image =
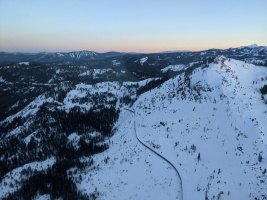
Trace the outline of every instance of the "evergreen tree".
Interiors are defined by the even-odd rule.
[[[262,157],[261,153],[259,153],[258,157],[258,161],[261,162],[263,158]]]
[[[198,157],[197,158],[199,162],[201,160],[200,153],[198,153]]]

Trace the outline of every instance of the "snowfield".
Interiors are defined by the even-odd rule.
[[[140,64],[143,65],[148,59],[148,57],[143,57],[145,58],[140,59]]]

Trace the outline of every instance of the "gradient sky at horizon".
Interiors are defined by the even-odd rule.
[[[91,50],[99,52],[115,51],[132,52],[155,52],[177,50],[190,50],[195,51],[213,48],[223,49],[227,48],[253,44],[267,46],[267,0],[261,0],[183,0],[105,0],[94,1],[88,0],[48,0],[44,1],[30,0],[0,0],[0,51],[13,52],[67,51],[80,50]]]

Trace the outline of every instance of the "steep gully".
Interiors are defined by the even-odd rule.
[[[138,136],[136,129],[135,113],[136,112],[130,109],[126,109],[125,107],[125,110],[132,112],[134,115],[134,126],[135,136],[136,138],[139,142],[140,143],[145,147],[151,151],[159,157],[168,163],[175,171],[178,178],[179,185],[178,192],[178,199],[184,200],[183,199],[183,191],[182,180],[180,175],[176,167],[166,158],[161,155],[153,149],[141,141],[139,137]]]

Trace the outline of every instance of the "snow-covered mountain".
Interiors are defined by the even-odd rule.
[[[23,61],[32,62],[56,62],[81,61],[101,60],[102,59],[116,57],[121,56],[126,54],[127,53],[113,52],[99,53],[92,51],[83,50],[83,51],[62,52],[45,52],[28,54],[26,53],[12,53],[0,52],[0,64],[4,63],[4,64],[8,63],[19,62],[25,62]]]
[[[59,65],[53,67],[34,65],[7,65],[0,67],[2,95],[12,94],[10,100],[0,97],[2,104],[9,108],[3,113],[0,125],[0,179],[0,198],[45,199],[59,198],[86,199],[267,199],[267,187],[266,177],[267,161],[267,68],[248,63],[245,59],[259,58],[263,60],[266,47],[259,47],[254,45],[225,51],[211,50],[197,53],[185,52],[177,54],[129,55],[122,59],[116,58],[116,63],[121,63],[114,68],[114,57],[104,61],[110,64],[103,68],[79,65],[66,67]],[[240,60],[227,57],[230,52]],[[40,78],[38,74],[44,74],[44,69],[47,77]],[[247,57],[237,57],[241,51]],[[17,96],[24,95],[25,102]],[[115,76],[118,81],[112,81]]]
[[[262,97],[260,90],[267,82],[267,73],[266,68],[256,66],[239,61],[218,56],[213,63],[203,70],[198,69],[188,76],[182,74],[167,81],[158,88],[152,90],[140,96],[131,108],[135,112],[135,116],[127,110],[123,110],[117,124],[118,132],[109,140],[112,144],[108,150],[101,154],[96,155],[97,163],[100,167],[91,174],[96,173],[95,177],[90,175],[90,169],[84,174],[85,178],[78,184],[84,191],[92,192],[95,186],[104,194],[100,199],[152,199],[174,199],[181,196],[178,192],[180,184],[173,169],[165,163],[156,155],[141,145],[135,138],[135,127],[137,133],[142,141],[173,163],[181,175],[183,188],[183,199],[265,199],[267,192],[266,181],[267,123],[267,108],[263,99],[267,100],[266,95]],[[103,165],[105,158],[110,158],[107,164]],[[91,189],[86,186],[93,185]]]
[[[135,120],[137,125],[137,131],[142,140],[153,147],[176,166],[182,177],[184,199],[218,199],[250,199],[259,198],[267,193],[266,181],[266,160],[259,162],[259,156],[266,154],[267,146],[267,119],[266,94],[263,98],[260,90],[267,82],[266,68],[258,67],[239,61],[218,56],[213,63],[203,70],[198,68],[188,77],[183,74],[167,81],[159,88],[148,92],[143,95],[135,102],[134,107],[136,114]]]

